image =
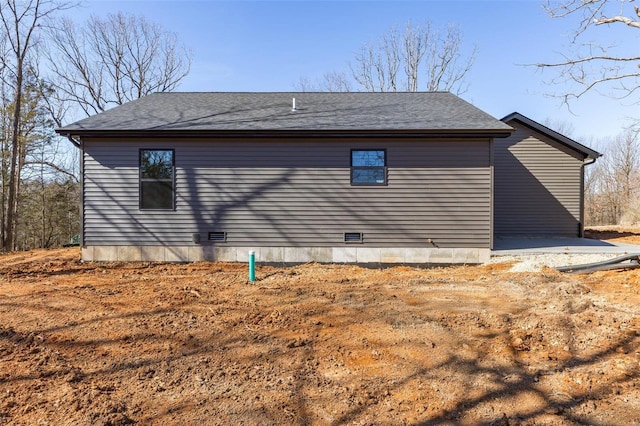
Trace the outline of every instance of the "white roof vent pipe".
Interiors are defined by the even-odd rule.
[[[292,100],[292,110],[290,111],[295,112],[296,110],[296,101],[295,96]]]

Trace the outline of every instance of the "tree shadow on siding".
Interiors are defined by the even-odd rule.
[[[228,219],[239,210],[244,209],[251,211],[251,205],[253,200],[264,198],[271,191],[277,188],[287,186],[295,173],[294,169],[289,169],[272,178],[263,178],[263,181],[256,185],[250,185],[240,182],[236,185],[223,185],[215,181],[215,175],[210,178],[204,178],[197,173],[198,167],[184,167],[182,171],[188,197],[179,195],[178,200],[185,204],[178,208],[190,211],[194,226],[194,233],[204,234],[204,238],[207,239],[206,231],[226,231]],[[203,200],[203,194],[224,200],[215,202]],[[268,221],[269,215],[259,211],[254,211],[258,216]],[[229,237],[229,242],[233,243],[233,234]]]
[[[318,149],[318,155],[340,156],[340,161],[333,159],[327,164],[308,153],[287,157],[287,151],[282,158],[275,156],[264,159],[255,151],[243,158],[202,158],[202,163],[191,163],[183,169],[188,195],[182,201],[193,208],[196,226],[211,230],[229,231],[228,244],[238,246],[286,246],[290,247],[339,246],[344,244],[343,232],[362,232],[369,247],[402,246],[433,247],[429,240],[435,240],[441,247],[488,246],[490,214],[488,172],[486,178],[466,173],[470,168],[483,171],[487,164],[477,159],[450,160],[450,164],[438,164],[435,160],[420,158],[413,160],[412,167],[437,168],[452,175],[435,181],[422,181],[411,176],[411,169],[405,171],[403,164],[390,165],[388,186],[354,186],[350,185],[349,146],[364,146],[361,140],[349,145],[341,142],[333,148],[329,140],[311,148],[303,143],[299,146],[305,150]],[[471,208],[461,207],[465,194],[472,194]],[[292,142],[288,151],[299,148]],[[386,144],[374,143],[365,146],[381,146]],[[238,224],[242,220],[246,222],[245,228]],[[443,232],[457,235],[442,236]]]

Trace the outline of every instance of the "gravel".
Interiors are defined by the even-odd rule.
[[[620,256],[620,254],[562,254],[554,253],[552,254],[541,254],[514,256],[498,256],[492,257],[489,263],[491,264],[509,262],[516,262],[510,270],[512,272],[536,272],[540,271],[545,267],[554,267],[576,265],[602,261],[614,258]]]

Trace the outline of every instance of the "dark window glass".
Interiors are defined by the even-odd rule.
[[[386,150],[351,150],[351,185],[382,185],[386,184]]]
[[[174,150],[140,150],[140,209],[174,209]]]
[[[173,179],[173,150],[141,150],[141,178],[146,179]]]

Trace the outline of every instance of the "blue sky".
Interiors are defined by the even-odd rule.
[[[119,11],[140,14],[174,32],[194,52],[191,72],[179,87],[180,91],[291,91],[301,76],[315,80],[330,70],[349,72],[349,64],[362,43],[376,40],[393,25],[402,26],[408,21],[420,23],[428,20],[437,25],[457,24],[463,32],[467,49],[477,46],[477,59],[468,78],[469,88],[462,98],[498,118],[517,111],[537,121],[569,121],[576,131],[572,136],[588,142],[591,137],[603,137],[617,134],[630,124],[629,117],[640,118],[638,107],[629,101],[616,100],[594,92],[572,103],[570,110],[548,94],[562,91],[563,86],[550,86],[547,82],[556,74],[525,65],[556,60],[567,47],[575,21],[551,19],[542,7],[542,0],[464,1],[227,1],[173,1],[133,0],[127,1],[89,0],[83,6],[67,13],[74,19],[82,20],[91,14],[102,15]],[[604,43],[639,43],[640,37],[629,38],[639,32],[609,27],[589,35]]]

